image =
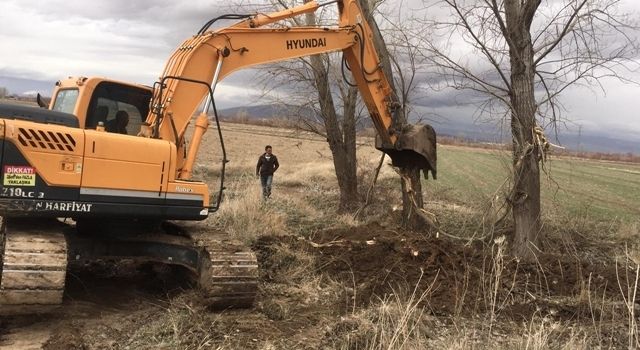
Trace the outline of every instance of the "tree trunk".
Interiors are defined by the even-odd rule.
[[[539,155],[534,138],[535,118],[537,108],[534,92],[534,77],[535,72],[533,47],[529,30],[535,8],[532,4],[540,2],[536,0],[523,4],[518,1],[509,0],[505,4],[507,26],[509,33],[509,39],[511,74],[511,126],[513,145],[513,169],[514,183],[510,199],[515,227],[512,243],[512,254],[526,261],[533,260],[540,237],[540,190]]]
[[[401,179],[402,199],[403,204],[402,213],[402,222],[403,226],[416,230],[421,230],[425,229],[426,221],[415,211],[423,208],[423,196],[420,175],[420,170],[415,168],[400,168]],[[359,4],[368,21],[372,31],[374,44],[380,60],[382,68],[388,80],[394,91],[398,92],[393,77],[393,73],[387,48],[381,33],[375,21],[372,17],[373,16],[369,2],[366,0],[360,0]],[[402,109],[396,110],[394,117],[397,130],[401,130],[403,126],[407,124],[406,106],[402,106]],[[406,183],[405,179],[410,179],[410,186]]]
[[[535,258],[534,254],[538,251],[538,244],[541,238],[540,209],[540,177],[538,163],[536,159],[537,155],[533,154],[526,157],[523,162],[514,184],[513,193],[512,211],[515,226],[512,244],[512,254],[526,261],[531,261]]]
[[[329,144],[332,155],[334,166],[340,192],[339,212],[346,212],[356,207],[359,200],[357,181],[357,169],[355,140],[356,136],[355,123],[355,94],[352,108],[345,106],[345,112],[342,131],[337,115],[333,98],[330,89],[328,78],[328,69],[320,55],[316,55],[309,58],[312,67],[319,98],[320,107],[327,135],[327,140]],[[349,109],[353,112],[348,115],[348,113]]]
[[[342,178],[344,183],[340,188],[341,192],[339,210],[343,213],[357,208],[360,198],[358,191],[357,170],[356,137],[356,118],[357,88],[351,87],[348,91],[347,96],[343,102],[344,107],[343,112],[343,119],[342,124],[343,128],[343,148],[345,156],[345,164],[340,167],[345,170]],[[336,170],[339,168],[336,165]]]
[[[417,211],[423,208],[424,205],[422,193],[420,170],[411,168],[399,168],[399,173],[401,177],[402,200],[403,204],[402,211],[402,226],[417,230],[421,230],[430,226]]]

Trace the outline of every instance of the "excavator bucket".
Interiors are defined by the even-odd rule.
[[[436,163],[437,159],[436,146],[436,134],[433,128],[429,125],[406,125],[402,130],[395,145],[391,146],[384,145],[379,136],[376,139],[376,148],[384,152],[390,156],[394,166],[406,168],[417,168],[423,170],[426,179],[430,170],[434,180],[437,176]]]

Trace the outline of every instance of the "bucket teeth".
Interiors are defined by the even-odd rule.
[[[27,231],[5,232],[5,239],[4,248],[0,261],[0,314],[31,313],[49,312],[57,305],[61,304],[64,290],[67,264],[67,249],[65,237],[62,233],[47,232],[40,230]]]

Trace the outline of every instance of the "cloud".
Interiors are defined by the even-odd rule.
[[[30,0],[4,0],[0,14],[0,41],[3,55],[0,59],[0,75],[50,81],[71,75],[93,75],[146,84],[152,84],[162,72],[165,62],[172,52],[182,41],[195,33],[206,21],[223,13],[239,12],[231,5],[211,0],[195,0],[184,2],[169,0],[140,1],[124,0],[49,0],[45,2]],[[640,88],[611,81],[604,81],[606,96],[595,94],[586,89],[570,89],[563,95],[563,102],[568,108],[568,117],[575,121],[570,127],[581,125],[587,128],[638,139],[640,124],[636,109]],[[482,97],[474,93],[448,90],[438,91],[418,89],[414,101],[419,111],[456,120],[473,120],[475,112],[470,103],[480,101]],[[259,103],[260,87],[256,86],[255,71],[247,70],[233,74],[218,87],[216,95],[221,105],[229,107],[250,103]],[[402,16],[415,15],[424,4],[418,0],[401,1],[396,14]],[[427,88],[442,78],[421,72],[417,77],[420,85]],[[640,0],[622,0],[620,9],[624,12],[640,11]],[[455,49],[466,54],[464,60],[477,65],[481,64],[477,54],[455,45]],[[426,10],[439,16],[446,16],[448,11],[439,5]],[[548,0],[541,6],[547,6],[555,0]],[[436,1],[425,1],[427,5]]]
[[[4,52],[14,53],[4,56],[0,64],[0,68],[19,74],[24,71],[39,72],[39,76],[30,75],[31,78],[54,79],[69,75],[98,75],[152,83],[161,72],[165,61],[174,49],[185,39],[194,34],[209,19],[219,15],[224,8],[209,1],[192,1],[188,4],[165,0],[157,1],[127,1],[123,0],[86,2],[79,0],[53,0],[44,2],[8,0],[4,2],[0,20],[3,24],[0,36]]]

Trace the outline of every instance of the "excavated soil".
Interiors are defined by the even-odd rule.
[[[29,339],[47,349],[158,348],[198,348],[258,349],[267,348],[322,348],[335,331],[332,327],[351,311],[391,298],[427,294],[422,304],[432,316],[475,318],[493,309],[504,322],[529,320],[535,315],[550,315],[559,320],[606,317],[621,310],[617,308],[594,310],[582,295],[587,294],[614,299],[620,296],[618,281],[632,273],[605,256],[590,259],[560,252],[539,255],[535,263],[526,263],[507,257],[500,258],[498,246],[432,237],[386,228],[374,223],[358,227],[321,231],[308,239],[292,236],[265,236],[257,240],[252,248],[258,253],[261,269],[260,293],[255,308],[247,310],[208,311],[200,303],[197,292],[190,290],[184,271],[155,265],[99,263],[71,268],[63,307],[49,315],[5,318],[0,321],[0,349],[16,349],[16,339]],[[310,263],[303,275],[293,274],[291,270],[301,263]],[[315,278],[320,281],[309,290],[302,289],[303,281]],[[332,284],[342,286],[337,290],[323,287]]]
[[[356,284],[357,303],[363,305],[396,293],[409,294],[429,290],[426,305],[432,314],[445,316],[457,314],[468,316],[487,311],[491,306],[491,295],[497,295],[496,300],[504,300],[501,306],[502,315],[517,320],[530,320],[533,314],[549,312],[558,317],[569,319],[584,315],[588,305],[562,302],[576,297],[586,288],[600,297],[619,298],[618,280],[627,278],[633,286],[633,271],[625,270],[624,266],[616,265],[612,258],[595,260],[559,252],[538,255],[535,262],[525,263],[506,256],[498,257],[498,249],[495,244],[490,248],[479,242],[473,243],[442,238],[420,236],[415,233],[385,229],[376,223],[351,229],[322,231],[313,239],[320,269],[347,284]]]

